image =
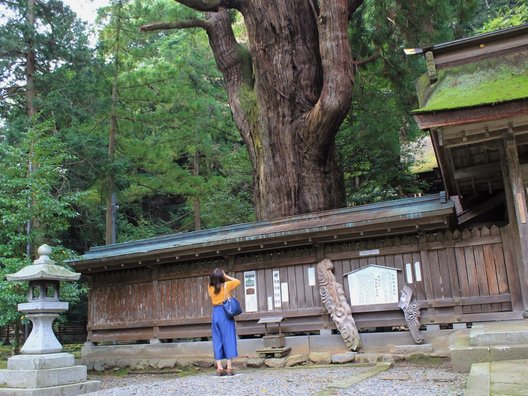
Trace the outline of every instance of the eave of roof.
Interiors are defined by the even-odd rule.
[[[469,37],[438,44],[426,46],[421,48],[423,52],[431,51],[436,55],[461,49],[474,46],[475,44],[488,43],[498,40],[502,40],[525,34],[528,32],[528,24],[525,24],[517,26],[503,29],[491,32],[481,34]]]
[[[416,85],[421,107],[413,111],[413,114],[419,114],[460,109],[469,109],[481,106],[512,102],[528,98],[528,50],[511,53],[497,58],[488,59],[438,70],[438,81],[429,86],[429,79],[426,74],[421,77]]]
[[[249,248],[279,241],[284,242],[326,235],[328,238],[354,234],[358,235],[364,231],[372,235],[381,230],[387,236],[387,229],[398,225],[407,229],[424,227],[435,218],[435,228],[448,228],[448,218],[454,215],[454,202],[446,201],[445,194],[436,194],[422,197],[401,199],[374,204],[307,214],[274,220],[234,225],[205,230],[170,235],[136,241],[91,248],[81,259],[69,261],[75,269],[102,266],[109,262],[138,260],[156,254],[176,255],[180,252],[188,252],[193,249],[215,251],[230,246]]]

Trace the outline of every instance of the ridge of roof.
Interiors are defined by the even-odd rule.
[[[168,249],[179,249],[208,246],[217,246],[222,244],[261,241],[296,235],[339,229],[353,228],[361,224],[380,222],[384,224],[388,221],[404,217],[419,218],[415,212],[432,212],[447,208],[451,211],[454,206],[453,202],[446,201],[445,193],[441,193],[418,197],[401,199],[372,204],[299,215],[273,220],[232,225],[203,230],[168,235],[140,240],[97,247],[93,247],[80,258],[68,261],[73,263],[91,260],[102,260],[106,258],[120,256],[142,254]],[[377,211],[386,211],[386,216],[376,216]]]

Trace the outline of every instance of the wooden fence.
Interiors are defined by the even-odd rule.
[[[189,262],[185,264],[168,263],[134,269],[93,274],[89,299],[88,339],[95,342],[106,341],[128,341],[206,337],[210,336],[211,305],[207,293],[208,276],[214,267],[224,267],[242,281],[245,271],[256,271],[256,312],[246,312],[237,318],[238,335],[263,334],[263,327],[256,322],[263,316],[283,316],[287,319],[282,327],[287,333],[309,332],[336,328],[322,307],[317,283],[310,278],[317,263],[325,257],[334,263],[336,278],[343,284],[346,295],[350,296],[348,283],[343,275],[349,272],[372,264],[399,269],[397,277],[399,291],[406,285],[411,287],[422,309],[422,324],[442,324],[520,318],[520,289],[517,270],[511,258],[508,228],[487,228],[408,236],[358,242],[329,244],[240,255],[222,260]],[[396,303],[352,306],[355,322],[360,329],[401,326],[406,323]],[[278,272],[281,284],[286,284],[287,297],[277,302],[273,297],[277,286],[273,277]],[[236,295],[245,307],[244,285],[237,289]]]

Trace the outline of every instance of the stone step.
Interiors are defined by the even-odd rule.
[[[485,323],[477,323],[472,326],[469,336],[469,343],[474,346],[508,345],[528,344],[528,320],[523,320],[521,321],[493,322]]]
[[[515,344],[515,343],[498,345],[493,344],[475,345],[471,344],[471,335],[466,332],[457,332],[450,340],[450,347],[451,359],[453,370],[463,372],[469,372],[473,363],[482,363],[494,361],[514,360],[523,359],[528,359],[528,342]],[[474,325],[477,329],[477,334],[481,334],[485,333],[478,325]],[[491,326],[496,329],[490,334],[497,334],[497,326]],[[511,326],[513,333],[516,333],[515,326]],[[516,337],[517,340],[522,341],[522,338]],[[480,337],[479,342],[485,339]]]
[[[80,383],[70,384],[41,388],[14,388],[0,387],[0,396],[67,396],[77,396],[86,394],[96,392],[100,389],[100,381],[87,381]]]
[[[523,396],[527,394],[528,380],[528,360],[504,360],[506,361],[479,363],[472,364],[470,373],[468,376],[464,396],[481,396],[498,395]]]
[[[79,383],[87,381],[87,370],[86,366],[71,366],[69,367],[35,370],[0,370],[0,388],[44,388]]]

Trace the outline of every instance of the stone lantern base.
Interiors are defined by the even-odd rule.
[[[0,370],[0,396],[12,395],[57,396],[71,396],[85,394],[99,390],[100,381],[87,381],[87,366],[75,365],[74,356],[68,353],[54,353],[55,354],[23,355],[14,356],[8,359],[8,370]]]

